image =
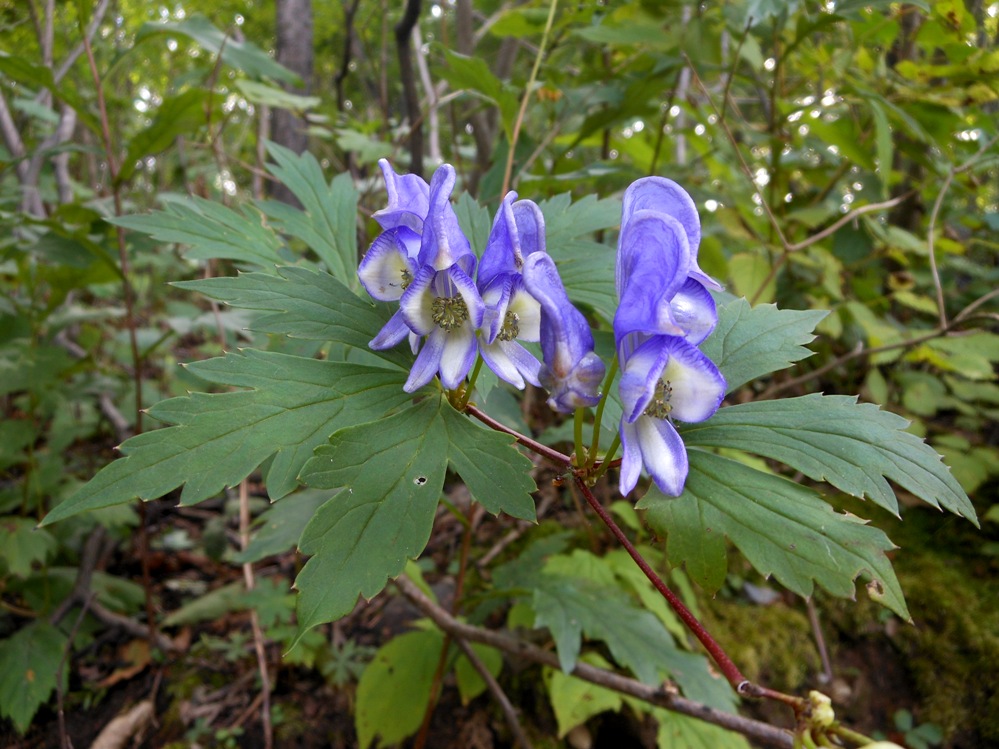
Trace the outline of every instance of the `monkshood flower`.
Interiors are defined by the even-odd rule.
[[[688,195],[674,183],[657,177],[636,181],[626,192],[616,271],[616,280],[620,303],[613,325],[621,368],[620,395],[624,406],[620,432],[623,452],[619,489],[625,495],[636,487],[643,465],[661,491],[670,496],[681,495],[689,467],[686,449],[672,421],[700,422],[714,414],[724,397],[726,381],[717,368],[697,347],[710,333],[718,320],[715,305],[705,286],[718,284],[697,268],[695,250],[700,235],[698,218]]]
[[[541,305],[540,338],[544,362],[540,375],[541,384],[549,391],[548,405],[553,409],[562,412],[570,412],[578,408],[595,406],[600,401],[599,388],[605,373],[605,366],[593,350],[594,342],[590,328],[584,316],[573,306],[566,293],[553,260],[546,252],[535,252],[524,259],[523,278],[528,291]]]
[[[379,301],[391,302],[399,300],[414,278],[418,267],[417,259],[421,245],[424,222],[429,211],[430,186],[418,175],[397,175],[386,159],[379,160],[389,199],[387,207],[374,213],[374,217],[385,231],[376,238],[360,263],[358,270],[359,280],[371,297]],[[369,345],[376,350],[392,348],[408,336],[415,354],[419,339],[405,323],[401,311],[397,311]]]
[[[455,389],[462,383],[474,363],[477,350],[475,330],[482,325],[485,306],[472,278],[477,261],[468,241],[462,232],[450,202],[450,195],[456,180],[454,168],[446,164],[439,167],[431,179],[428,211],[423,224],[420,247],[416,260],[416,272],[399,299],[401,315],[408,328],[418,335],[426,337],[404,387],[405,392],[412,392],[426,384],[439,372],[444,388]]]
[[[522,274],[525,258],[537,252],[545,253],[544,217],[537,205],[528,200],[517,201],[517,193],[511,192],[505,196],[498,212],[479,266],[477,284],[486,307],[478,349],[484,361],[497,376],[521,390],[527,381],[538,387],[541,364],[518,340],[535,342],[540,339],[541,304],[527,291]]]
[[[426,337],[403,389],[411,393],[426,384],[439,372],[445,388],[458,388],[474,362],[477,348],[475,331],[482,323],[484,305],[472,279],[476,260],[449,201],[456,178],[453,167],[445,164],[436,171],[429,185],[417,175],[397,175],[384,159],[380,163],[389,197],[389,206],[373,214],[385,231],[377,237],[361,262],[358,272],[361,283],[372,297],[381,301],[399,301],[400,309],[369,344],[374,349],[390,348],[409,336],[415,354],[421,337]]]

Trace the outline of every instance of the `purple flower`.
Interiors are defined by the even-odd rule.
[[[516,192],[506,194],[498,212],[479,266],[477,284],[486,307],[479,345],[479,351],[484,361],[497,376],[521,390],[526,382],[540,386],[539,374],[542,363],[517,341],[538,341],[540,337],[541,304],[527,291],[522,275],[525,256],[545,251],[544,219],[538,206],[529,200],[517,201]]]
[[[599,388],[605,373],[604,364],[594,352],[594,341],[587,320],[572,304],[567,295],[553,260],[545,252],[535,252],[524,260],[523,277],[527,290],[541,305],[540,337],[544,363],[540,373],[541,384],[549,391],[548,405],[557,411],[569,412],[582,407],[592,407],[600,401]]]
[[[400,310],[403,321],[415,333],[426,338],[404,387],[405,392],[412,392],[426,384],[439,372],[444,388],[455,389],[462,383],[474,363],[477,350],[475,330],[482,325],[485,306],[472,278],[476,262],[468,241],[461,230],[449,199],[455,182],[454,168],[446,164],[437,169],[431,180],[428,212],[423,223],[420,249],[416,258],[417,271],[400,298]]]
[[[676,497],[682,492],[688,469],[687,453],[672,419],[696,423],[710,417],[720,406],[727,384],[716,366],[695,347],[710,335],[718,319],[715,304],[706,287],[719,285],[696,265],[696,250],[700,237],[700,224],[692,200],[677,184],[662,178],[648,178],[636,181],[625,193],[615,279],[620,302],[613,325],[622,375],[619,387],[624,410],[620,429],[623,451],[620,481],[622,495],[635,488],[643,465],[663,493]]]
[[[690,276],[711,289],[721,290],[723,286],[702,271],[697,264],[697,253],[701,237],[700,220],[695,204],[689,195],[681,186],[669,179],[653,176],[637,180],[630,185],[623,196],[621,233],[639,211],[650,210],[665,214],[678,222],[686,235],[690,256]]]
[[[369,344],[374,349],[390,348],[409,336],[415,354],[421,337],[426,337],[404,388],[409,393],[426,384],[439,372],[444,386],[451,390],[461,384],[474,362],[477,348],[475,331],[482,323],[484,304],[471,278],[475,269],[476,259],[459,225],[449,199],[456,179],[453,167],[445,164],[436,171],[429,185],[416,175],[397,175],[383,159],[380,163],[389,197],[389,206],[373,214],[385,231],[375,239],[359,266],[358,273],[361,283],[372,297],[381,301],[399,301],[401,307]]]
[[[680,496],[688,470],[687,454],[679,434],[671,421],[675,418],[687,422],[698,422],[710,418],[720,405],[726,390],[725,380],[713,363],[695,347],[680,337],[659,335],[648,338],[623,361],[619,388],[624,411],[620,430],[623,452],[619,486],[621,493],[626,495],[635,488],[643,465],[662,492],[670,496]]]

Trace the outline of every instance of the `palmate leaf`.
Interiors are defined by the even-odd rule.
[[[718,307],[718,323],[713,334],[699,347],[719,368],[726,377],[729,392],[758,377],[782,369],[813,354],[803,346],[815,339],[812,329],[829,313],[819,310],[802,311],[792,310],[779,310],[774,304],[751,307],[746,300],[740,298]]]
[[[199,292],[235,307],[271,312],[256,318],[252,325],[252,330],[311,340],[334,341],[366,350],[368,342],[374,337],[391,314],[386,305],[377,306],[357,296],[329,274],[300,267],[285,267],[276,268],[276,275],[265,273],[253,273],[176,283],[178,287]],[[371,353],[407,371],[412,364],[412,355],[405,346]]]
[[[548,251],[558,265],[560,275],[569,295],[574,301],[590,305],[608,321],[612,320],[617,306],[617,296],[614,283],[615,252],[613,247],[596,242],[588,236],[594,232],[615,227],[621,222],[621,202],[617,199],[599,199],[591,195],[572,203],[571,196],[566,193],[539,203],[545,218]]]
[[[26,732],[36,711],[48,698],[57,685],[57,679],[64,656],[68,638],[63,633],[42,618],[21,628],[8,639],[0,641],[0,716],[9,718],[20,732]],[[66,687],[69,669],[62,669],[62,689]]]
[[[328,183],[316,158],[308,152],[299,155],[284,147],[269,141],[266,149],[275,163],[267,165],[268,170],[297,197],[304,207],[304,212],[287,204],[271,201],[259,203],[260,207],[279,231],[300,239],[316,253],[330,272],[344,283],[356,285],[357,246],[356,241],[357,204],[358,194],[348,173],[341,174]]]
[[[525,471],[525,459],[512,445],[512,437],[492,435],[468,423],[438,394],[384,420],[354,426],[335,433],[304,467],[300,476],[307,485],[323,489],[344,489],[320,509],[304,531],[300,544],[301,552],[313,555],[298,577],[300,634],[323,622],[332,621],[351,611],[360,595],[369,598],[381,591],[388,579],[399,576],[408,560],[417,557],[427,544],[449,461],[458,469],[476,500],[494,512],[500,510],[524,517],[529,494],[536,487]],[[474,448],[460,446],[462,441],[474,442]]]
[[[190,365],[190,370],[203,379],[224,385],[252,389],[214,394],[197,393],[164,401],[149,410],[152,417],[174,426],[132,437],[120,446],[124,457],[108,465],[78,492],[48,513],[44,525],[87,510],[128,502],[135,498],[153,499],[184,485],[180,503],[193,504],[237,483],[272,456],[266,475],[267,487],[272,499],[282,497],[297,488],[297,474],[319,444],[340,428],[373,420],[410,399],[402,390],[405,372],[251,350]]]
[[[647,511],[646,519],[653,529],[667,536],[667,554],[674,565],[685,563],[688,574],[710,592],[716,592],[724,581],[728,563],[724,540],[727,535],[760,574],[773,577],[788,589],[803,596],[810,596],[816,582],[833,595],[853,598],[857,576],[869,577],[868,589],[871,596],[905,619],[909,618],[903,595],[885,552],[895,547],[883,532],[850,515],[837,513],[812,491],[777,476],[758,471],[733,460],[698,450],[689,450],[690,469],[684,493],[678,498],[666,498],[653,487],[636,506]]]
[[[898,515],[898,503],[886,477],[935,507],[942,507],[977,523],[975,511],[966,494],[937,453],[920,438],[905,431],[908,421],[873,404],[858,404],[856,397],[813,395],[796,398],[746,403],[720,409],[708,422],[686,426],[682,434],[687,445],[734,448],[779,461],[817,481],[826,481],[842,491],[857,497],[868,496],[877,504]]]
[[[167,202],[163,210],[141,215],[134,215],[108,219],[111,223],[147,234],[161,242],[173,242],[189,246],[184,256],[190,259],[227,259],[269,270],[275,266],[286,262],[277,254],[282,244],[274,232],[263,225],[262,217],[251,208],[245,207],[239,212],[214,202],[196,197],[187,197]]]

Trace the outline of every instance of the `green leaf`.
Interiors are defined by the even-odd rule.
[[[186,36],[211,53],[221,56],[226,63],[252,77],[257,78],[267,77],[279,82],[299,86],[303,83],[296,74],[275,61],[264,51],[250,41],[239,41],[215,27],[203,14],[193,14],[180,21],[161,23],[144,23],[135,36],[135,46],[154,36]]]
[[[690,471],[683,496],[674,499],[665,497],[653,487],[636,506],[647,511],[646,520],[656,532],[667,535],[667,552],[673,565],[685,563],[685,552],[702,541],[727,536],[764,577],[772,576],[791,591],[806,597],[812,594],[815,581],[835,596],[854,598],[855,580],[860,574],[870,578],[868,590],[873,597],[908,621],[909,617],[898,581],[884,552],[896,548],[882,531],[866,525],[860,517],[837,513],[810,490],[779,477],[749,468],[739,462],[698,450],[690,450]],[[727,562],[720,542],[713,541],[714,558],[700,555],[700,568],[688,566],[688,574],[713,594],[724,577]]]
[[[771,302],[776,296],[776,277],[770,278],[772,264],[758,253],[745,252],[736,254],[731,257],[728,264],[729,274],[733,284],[733,291],[736,295],[754,299],[759,302]]]
[[[30,574],[35,563],[43,563],[57,550],[59,545],[55,538],[47,530],[35,528],[35,521],[27,518],[7,517],[0,519],[0,562],[5,563],[7,571],[14,576],[23,578]]]
[[[591,718],[605,711],[619,711],[623,704],[622,696],[614,691],[569,675],[562,671],[545,668],[543,674],[550,702],[557,721],[559,739],[563,738],[574,728],[587,722]],[[596,667],[606,669],[612,669],[611,665],[597,653],[587,653],[580,660]]]
[[[280,498],[297,488],[297,474],[319,444],[340,428],[369,421],[408,401],[412,397],[402,391],[405,374],[366,366],[309,359],[274,353],[251,350],[189,365],[189,371],[210,382],[249,390],[211,394],[198,393],[164,401],[149,410],[150,415],[173,426],[133,437],[120,446],[124,457],[104,468],[93,480],[51,511],[42,524],[48,524],[85,510],[128,502],[136,498],[155,499],[184,484],[181,504],[192,504],[217,494],[227,486],[233,486],[272,456],[265,478],[271,498]]]
[[[338,495],[321,507],[304,531],[300,545],[302,553],[313,555],[296,579],[296,587],[301,591],[298,608],[300,633],[351,612],[360,594],[369,599],[382,590],[388,579],[399,576],[408,560],[417,557],[427,545],[446,473],[448,441],[440,397],[433,397],[385,419],[344,429],[331,436],[329,443],[317,449],[302,471],[301,478],[308,485],[324,489],[344,488]]]
[[[308,152],[298,155],[289,149],[269,141],[266,149],[275,163],[267,165],[268,170],[296,196],[305,208],[304,212],[287,204],[270,201],[260,205],[276,229],[301,240],[313,250],[331,273],[343,283],[356,286],[357,247],[356,243],[358,195],[349,174],[340,174],[328,184],[318,161]]]
[[[488,210],[480,204],[466,192],[462,192],[454,206],[455,213],[462,231],[469,240],[473,250],[480,258],[485,249],[492,226],[492,218]]]
[[[455,663],[455,675],[460,697],[463,705],[467,705],[487,689],[487,684],[465,655],[461,653]],[[486,669],[494,678],[498,677],[502,669],[503,659],[501,652],[493,647],[477,643],[471,643],[471,648]]]
[[[282,244],[274,232],[265,226],[259,215],[246,206],[240,213],[215,202],[196,197],[187,197],[168,202],[163,210],[141,215],[134,215],[108,219],[110,223],[147,234],[161,242],[174,242],[190,246],[184,257],[197,260],[228,259],[268,269],[285,262],[277,253]]]
[[[358,684],[355,723],[360,749],[367,749],[374,741],[378,747],[396,744],[412,735],[419,729],[430,698],[433,679],[443,643],[443,634],[437,630],[407,632],[394,638],[381,648],[365,669]]]
[[[888,198],[890,188],[893,158],[893,143],[892,130],[885,110],[878,101],[872,98],[869,102],[875,125],[876,148],[878,164],[878,173],[880,177],[882,188],[882,198]]]
[[[706,722],[697,718],[658,708],[650,711],[659,723],[657,734],[657,748],[662,749],[675,749],[679,747],[686,749],[751,749],[745,737],[737,733]]]
[[[535,579],[533,605],[536,614],[535,627],[548,627],[556,643],[561,669],[568,674],[572,672],[578,659],[584,632],[588,638],[604,640],[617,663],[632,670],[642,682],[652,684],[661,680],[662,672],[671,670],[669,654],[677,652],[672,638],[654,615],[633,603],[630,597],[615,586],[563,572],[558,572],[559,557],[549,559],[544,572]]]
[[[519,103],[515,94],[510,90],[492,73],[484,60],[479,57],[469,57],[442,47],[448,66],[440,72],[454,89],[467,89],[476,92],[496,104],[500,113],[500,119],[508,142],[513,141],[513,125],[518,113]]]
[[[718,323],[712,335],[701,345],[701,349],[719,368],[726,378],[729,392],[758,377],[788,367],[792,363],[813,354],[803,346],[815,339],[812,329],[829,313],[821,310],[800,311],[779,309],[774,305],[762,305],[751,308],[746,299],[737,299],[718,308]]]
[[[303,490],[284,497],[261,514],[257,522],[257,529],[246,549],[233,557],[233,561],[238,564],[257,562],[269,556],[280,554],[296,548],[305,528],[318,509],[333,497],[329,491]]]
[[[18,731],[23,734],[28,728],[36,711],[48,698],[57,685],[57,676],[68,639],[57,629],[43,620],[37,620],[21,628],[10,638],[0,641],[0,714],[11,720]],[[68,669],[63,668],[62,681],[66,684]]]
[[[608,321],[613,320],[617,305],[617,295],[614,283],[614,265],[616,256],[613,248],[595,241],[587,235],[617,226],[621,219],[621,202],[617,199],[597,199],[593,194],[573,203],[568,192],[538,204],[545,218],[547,251],[556,261],[560,275],[569,295],[575,302],[589,305]]]
[[[721,409],[706,423],[686,426],[683,433],[685,443],[694,446],[734,448],[779,461],[817,481],[826,481],[842,491],[857,497],[867,496],[878,505],[898,515],[898,502],[886,477],[935,507],[942,507],[977,523],[974,507],[939,455],[918,436],[905,431],[910,422],[895,414],[881,410],[875,404],[858,404],[856,397],[813,394],[804,397],[739,404]]]
[[[449,461],[465,482],[473,498],[493,514],[503,512],[514,517],[531,521],[536,520],[536,507],[531,494],[538,489],[530,475],[532,462],[515,447],[513,438],[509,435],[481,428],[448,405],[443,409],[444,425],[447,433]]]
[[[0,73],[32,89],[45,89],[52,93],[54,98],[70,106],[75,110],[77,118],[96,135],[101,134],[101,127],[96,118],[92,115],[86,101],[77,94],[72,84],[62,88],[55,83],[52,69],[44,65],[37,65],[31,62],[23,55],[11,55],[0,50]]]
[[[388,306],[374,306],[351,292],[340,282],[326,273],[296,266],[276,268],[275,273],[250,273],[232,277],[224,277],[176,283],[178,287],[196,291],[235,307],[270,312],[255,319],[251,326],[253,330],[310,340],[333,341],[367,351],[369,343],[389,318]],[[408,371],[413,361],[412,355],[405,347],[369,353]]]
[[[279,87],[250,80],[236,80],[236,86],[246,99],[252,103],[277,108],[286,109],[297,112],[304,112],[319,107],[322,102],[321,98],[316,96],[304,96],[291,93]]]
[[[244,582],[241,580],[228,584],[197,597],[173,611],[162,621],[162,626],[167,627],[183,626],[217,619],[228,613],[246,609],[249,605],[246,600],[247,592]]]
[[[157,110],[153,123],[130,138],[127,153],[123,160],[117,178],[118,185],[124,183],[134,174],[137,162],[147,156],[158,154],[171,146],[178,136],[196,134],[200,127],[208,122],[209,118],[210,93],[206,89],[194,88],[177,95],[166,97]]]

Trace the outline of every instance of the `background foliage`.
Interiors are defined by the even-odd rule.
[[[317,400],[300,381],[281,394],[291,402],[317,402],[309,419],[227,435],[238,408],[266,414],[276,406],[258,385],[282,380],[282,362],[323,353],[312,369],[336,371],[344,393],[382,410],[402,396],[399,378],[372,383],[367,361],[351,360],[309,313],[316,305],[341,310],[361,348],[386,314],[322,282],[321,267],[355,290],[353,266],[376,229],[367,217],[385,201],[375,162],[380,156],[419,171],[393,33],[403,11],[385,3],[316,4],[312,25],[316,63],[310,93],[289,93],[297,77],[274,61],[274,6],[266,2],[216,3],[209,9],[119,0],[115,2],[2,5],[0,243],[0,693],[4,730],[34,747],[58,735],[58,703],[71,716],[93,707],[101,718],[64,728],[85,743],[127,702],[152,699],[162,724],[151,746],[173,741],[225,745],[254,728],[253,687],[226,693],[221,672],[256,678],[253,643],[262,640],[274,683],[268,716],[289,741],[333,705],[357,705],[357,741],[390,743],[417,732],[430,700],[443,636],[426,627],[393,638],[391,595],[340,623],[303,633],[290,586],[296,574],[326,576],[339,551],[310,544],[307,523],[332,494],[321,479],[299,490],[299,468],[337,424],[336,399]],[[734,500],[706,510],[644,498],[651,538],[630,506],[614,506],[652,558],[675,565],[670,579],[727,641],[752,643],[763,655],[741,654],[748,671],[790,691],[821,684],[858,723],[912,745],[982,746],[999,740],[995,687],[972,688],[999,658],[995,481],[999,472],[996,304],[999,195],[997,136],[999,6],[983,3],[654,3],[637,1],[560,6],[524,119],[517,117],[547,17],[547,4],[456,3],[422,8],[414,57],[427,176],[440,158],[454,163],[470,196],[458,204],[459,217],[480,250],[514,141],[512,184],[545,209],[549,246],[575,299],[606,320],[613,316],[612,252],[621,189],[639,176],[662,173],[687,187],[702,213],[701,265],[738,297],[728,315],[771,315],[775,302],[808,348],[781,352],[797,366],[770,376],[746,355],[720,418],[753,420],[754,403],[783,395],[805,424],[820,392],[832,407],[854,393],[883,408],[886,474],[899,488],[900,508],[882,480],[791,459],[801,431],[754,459],[714,419],[687,440],[719,450],[690,481],[730,480],[703,493],[725,498],[741,489],[740,469],[790,464],[800,485],[830,480],[832,506],[873,520],[902,549],[894,558],[916,627],[889,613],[811,593],[814,574],[787,560],[773,582],[743,537],[696,544],[713,513],[733,512]],[[524,487],[508,476],[499,519],[477,516],[460,488],[435,475],[453,512],[424,517],[430,552],[407,574],[439,599],[467,577],[456,605],[475,624],[546,624],[564,653],[605,668],[611,660],[639,675],[660,657],[691,698],[732,710],[732,695],[717,690],[678,624],[541,470],[534,473],[548,520],[530,529],[512,519],[532,516]],[[545,669],[540,686],[486,649],[480,657],[518,700],[538,736],[609,731],[618,726],[661,746],[722,745],[711,729]],[[116,484],[114,468],[88,487],[93,511],[37,530],[35,524],[113,459],[113,447],[135,433],[125,464],[181,427],[207,451],[148,468],[141,484]],[[909,504],[927,480],[904,462],[903,422],[943,455],[982,519],[982,530]],[[450,708],[505,737],[474,669],[456,653]],[[312,157],[266,143],[267,112],[284,108],[302,116]],[[498,387],[487,404],[515,425],[560,434]],[[245,459],[232,474],[190,468],[232,453],[236,443]],[[462,527],[475,529],[472,571],[457,570]],[[631,630],[610,630],[593,602],[612,600]],[[302,210],[268,197],[271,179],[291,187]],[[256,481],[226,492],[266,458],[262,473],[272,504]],[[824,664],[812,635],[824,631],[833,657]],[[134,496],[156,497],[184,489],[148,506],[118,504]],[[323,684],[322,699],[302,707],[307,684]],[[406,367],[404,352],[386,352],[379,366]],[[318,603],[316,623],[347,612]],[[189,407],[210,397],[218,411],[192,415]],[[400,662],[413,670],[406,683],[388,678]],[[762,340],[720,342],[743,353]],[[971,516],[957,494],[943,506]],[[809,495],[774,476],[772,487]],[[142,412],[174,426],[159,431]],[[352,737],[353,723],[329,729]]]

